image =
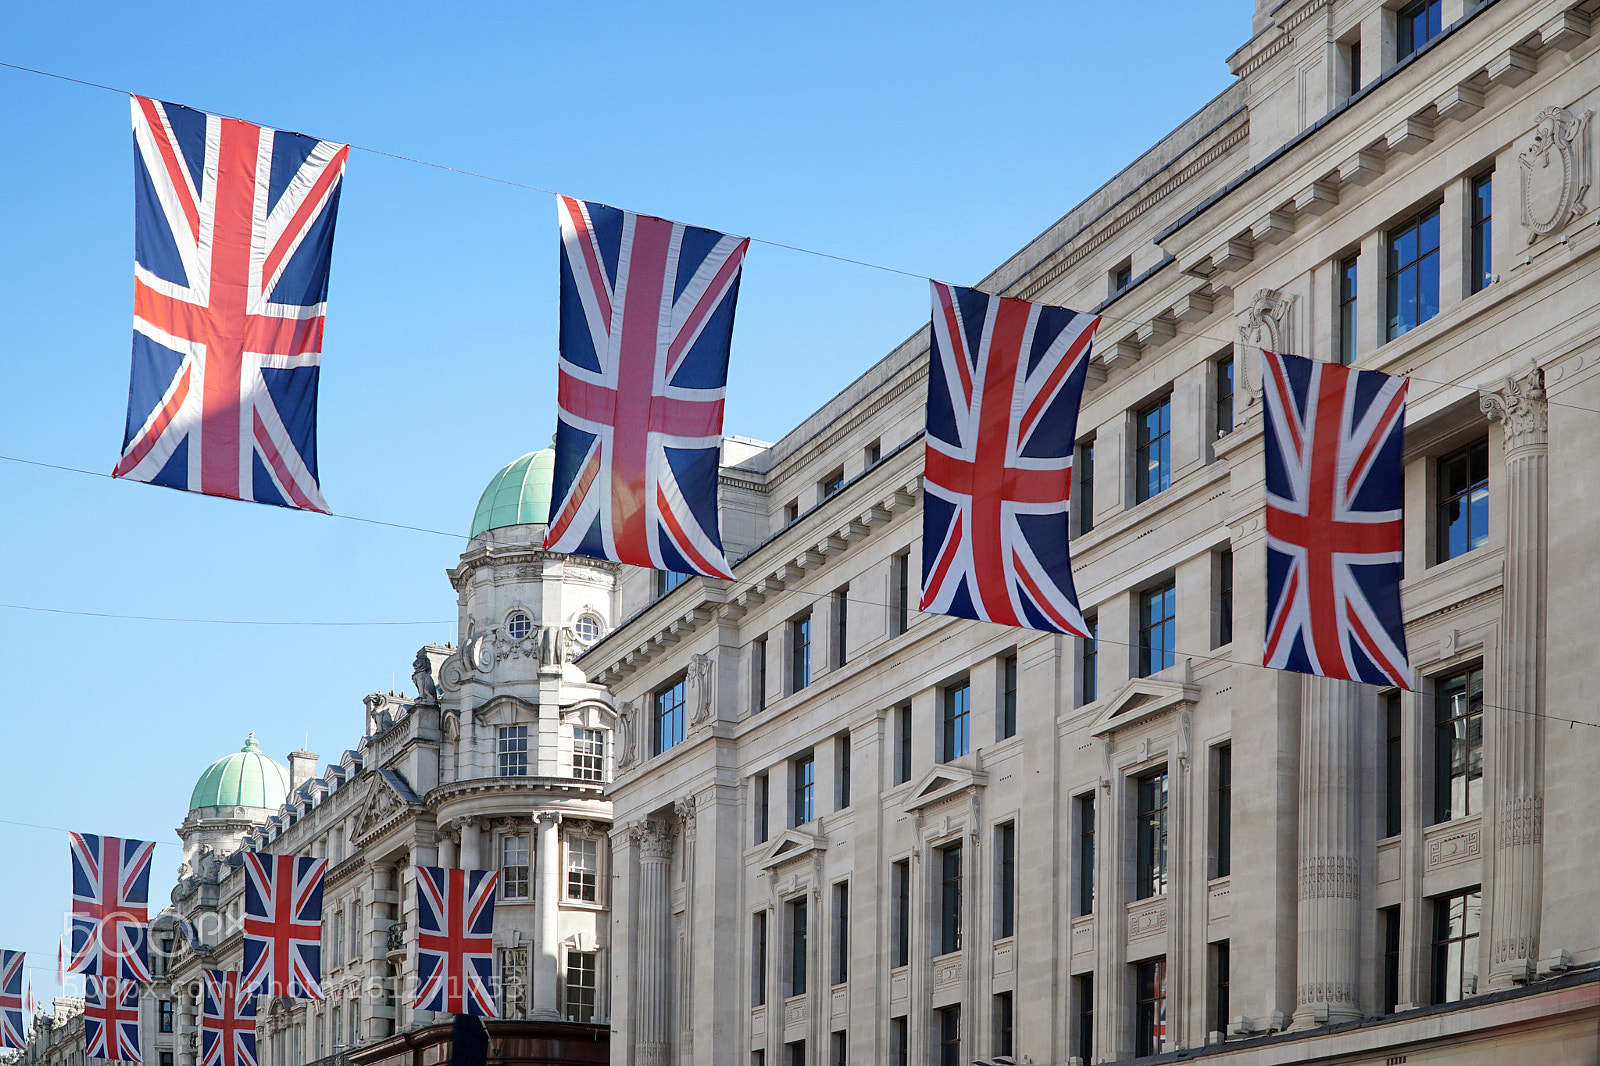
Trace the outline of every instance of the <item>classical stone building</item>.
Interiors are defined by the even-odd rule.
[[[1080,424],[1073,548],[1080,600],[1099,637],[1090,641],[918,613],[926,330],[918,332],[773,446],[731,441],[720,486],[734,582],[624,572],[618,626],[577,660],[621,712],[613,830],[613,1062],[635,1064],[965,1063],[1001,1055],[1065,1065],[1177,1053],[1224,1063],[1337,1062],[1595,1063],[1600,1032],[1600,802],[1593,784],[1600,748],[1591,671],[1600,624],[1600,192],[1593,185],[1600,60],[1594,0],[1287,0],[1259,5],[1248,41],[1228,60],[1239,80],[981,282],[982,289],[1103,313]],[[1410,691],[1318,680],[1259,667],[1265,610],[1260,346],[1411,377],[1405,456],[1404,613],[1414,675]]]

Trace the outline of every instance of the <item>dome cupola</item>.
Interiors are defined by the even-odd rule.
[[[491,480],[481,496],[473,518],[469,536],[474,537],[490,530],[513,525],[542,525],[547,524],[551,498],[555,452],[552,447],[523,455],[500,470]]]
[[[220,807],[245,807],[263,809],[278,809],[289,796],[291,776],[287,767],[262,752],[252,731],[239,752],[230,754],[214,762],[199,778],[191,795],[190,810]]]

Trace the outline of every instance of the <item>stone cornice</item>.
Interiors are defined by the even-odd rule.
[[[484,545],[463,553],[457,566],[446,571],[454,590],[461,591],[474,571],[483,566],[526,565],[543,565],[548,562],[565,563],[574,560],[573,556],[527,545],[499,547]],[[615,574],[621,572],[621,564],[587,557],[579,557],[577,561],[583,565]]]
[[[511,793],[527,793],[540,792],[587,796],[600,798],[604,790],[604,784],[575,778],[536,776],[519,776],[502,778],[471,778],[437,786],[424,796],[424,802],[429,809],[436,811],[446,802],[463,796]]]

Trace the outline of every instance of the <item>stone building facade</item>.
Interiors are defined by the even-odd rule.
[[[1103,313],[1079,427],[1072,546],[1081,603],[1099,638],[1090,641],[918,613],[926,330],[919,331],[777,443],[725,452],[721,492],[734,582],[624,572],[618,627],[577,660],[588,677],[608,687],[621,717],[613,829],[613,1062],[628,1064],[968,1063],[1001,1055],[1062,1066],[1177,1053],[1221,1062],[1594,1062],[1600,1007],[1600,801],[1591,785],[1600,750],[1589,675],[1600,618],[1600,526],[1593,521],[1600,434],[1600,191],[1592,188],[1600,73],[1594,0],[1287,0],[1259,5],[1249,39],[1229,60],[1237,82],[983,280],[982,289]],[[1411,377],[1405,456],[1404,614],[1413,670],[1410,691],[1334,682],[1261,668],[1265,566],[1260,347]]]

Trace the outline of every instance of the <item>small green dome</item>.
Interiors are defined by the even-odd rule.
[[[521,457],[499,471],[490,482],[480,498],[471,526],[470,536],[474,537],[488,530],[513,525],[547,523],[553,482],[554,448],[547,448]]]
[[[202,774],[191,795],[190,809],[237,806],[271,809],[279,808],[289,796],[290,774],[287,767],[262,753],[252,731],[241,750],[216,761]]]

